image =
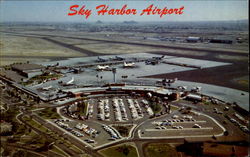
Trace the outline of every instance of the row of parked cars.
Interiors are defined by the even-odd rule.
[[[185,115],[181,117],[177,116],[179,115],[174,115],[172,118],[174,119],[168,119],[161,121],[164,122],[174,123],[183,122],[195,122],[196,121],[193,117],[188,115]]]
[[[90,102],[87,102],[88,108],[88,116],[89,118],[93,117],[94,107],[93,109],[94,105],[89,103]]]
[[[103,124],[102,126],[104,130],[108,132],[111,137],[111,140],[115,140],[120,138],[118,134],[114,131],[112,127],[108,126]]]
[[[78,115],[75,113],[71,111],[69,111],[69,107],[72,106],[76,107],[74,106],[76,105],[69,105],[71,106],[67,106],[62,109],[62,112],[70,117],[74,119],[79,119],[79,115]]]
[[[141,102],[144,106],[147,112],[150,116],[154,115],[154,113],[152,109],[149,105],[148,101],[143,99],[142,101],[141,99]]]
[[[110,116],[110,109],[108,103],[108,99],[101,99],[103,100],[98,100],[98,104],[97,111],[98,109],[97,113],[98,112],[97,116],[98,120],[109,120]]]
[[[184,122],[194,122],[197,120],[193,119],[193,117],[189,115],[185,115],[181,117],[177,115],[173,115],[172,118],[174,119],[166,119],[159,122],[153,122],[153,124],[156,124],[156,129],[167,129],[166,126],[171,126],[172,129],[183,129],[183,126],[172,125],[175,123]],[[202,127],[198,124],[194,124],[192,128],[200,128]]]
[[[136,119],[144,117],[143,116],[142,111],[137,100],[127,99],[128,106],[131,112],[131,115],[133,119]]]
[[[78,123],[75,127],[77,129],[84,132],[88,135],[93,135],[95,137],[98,133],[98,131],[97,130],[90,127],[89,126],[82,123]]]
[[[172,126],[172,129],[183,129],[183,126],[175,126],[177,125],[174,126],[173,127],[171,123],[167,123],[166,121],[165,125],[166,124],[165,126],[163,122],[163,125],[158,126],[154,129],[167,129],[166,126]],[[192,128],[200,128],[202,127],[198,124],[194,124]]]
[[[235,119],[228,116],[228,119],[237,126],[244,132],[246,133],[250,133],[250,131],[248,127],[244,125],[243,125],[238,121]]]
[[[85,136],[81,133],[77,131],[73,130],[73,128],[69,127],[69,125],[65,123],[61,122],[63,121],[57,120],[54,122],[60,127],[70,132],[74,135],[78,137],[82,137]]]
[[[128,120],[128,119],[125,107],[123,102],[122,99],[116,99],[116,98],[112,100],[112,104],[114,109],[115,120],[117,121]]]

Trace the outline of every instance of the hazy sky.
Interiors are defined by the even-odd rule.
[[[142,1],[110,1],[106,0],[98,1],[91,0],[85,1],[68,0],[68,1],[34,1],[0,1],[1,6],[0,10],[1,22],[6,21],[25,21],[27,22],[32,21],[49,22],[53,21],[58,22],[68,22],[95,21],[99,20],[106,21],[122,21],[126,20],[147,21],[209,21],[232,20],[237,20],[248,19],[248,0],[240,0],[236,1],[230,0],[212,0],[214,1],[206,0],[201,1],[197,0],[178,0],[166,1],[168,0],[158,1],[156,0],[152,1],[146,0]],[[123,5],[127,4],[129,8],[133,8],[137,9],[139,13],[150,5],[152,4],[160,8],[165,8],[163,7],[171,8],[184,6],[185,7],[183,15],[166,15],[161,18],[157,15],[149,15],[139,16],[139,14],[135,15],[127,15],[119,16],[121,15],[111,16],[100,16],[96,15],[96,11],[95,7],[102,4],[109,5],[110,8],[122,8]],[[76,4],[81,6],[86,4],[86,8],[92,10],[92,13],[87,20],[84,16],[68,16],[69,7]]]

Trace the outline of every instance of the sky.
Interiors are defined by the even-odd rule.
[[[87,21],[91,22],[99,20],[104,21],[112,21],[116,22],[121,21],[128,21],[132,20],[137,21],[218,21],[239,20],[243,20],[248,19],[248,0],[236,0],[238,1],[230,0],[169,0],[171,1],[163,0],[143,0],[137,1],[105,0],[93,1],[95,0],[79,1],[74,0],[60,1],[38,1],[34,0],[24,1],[8,1],[0,0],[0,22],[69,22],[78,22]],[[128,8],[137,9],[138,15],[109,15],[101,16],[96,14],[96,6],[97,6],[102,4],[108,5],[110,9],[112,8],[119,9],[123,7],[123,5],[127,4]],[[184,13],[181,15],[164,15],[161,19],[159,15],[147,15],[139,16],[142,10],[146,8],[152,4],[161,9],[165,7],[170,8],[179,8],[184,6]],[[74,16],[68,16],[70,5],[77,5],[81,6],[85,5],[85,8],[92,10],[92,14],[86,19],[85,16],[76,15]]]

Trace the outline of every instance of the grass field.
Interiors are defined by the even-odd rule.
[[[102,154],[107,157],[138,157],[137,153],[136,148],[130,145],[124,144],[125,145],[121,145],[109,148],[106,149],[101,151],[101,155]]]
[[[36,132],[32,130],[32,131],[27,134],[26,134],[20,138],[20,142],[23,143],[27,143],[28,142],[38,134]]]
[[[133,125],[112,125],[112,127],[116,129],[120,134],[120,135],[124,137],[128,137],[130,131],[133,127]]]
[[[151,157],[178,157],[178,153],[177,152],[173,147],[168,144],[150,144],[145,148],[146,152],[146,156]]]
[[[52,151],[64,156],[67,156],[67,154],[59,148],[53,145],[51,151]]]
[[[41,124],[36,121],[29,118],[25,116],[24,118],[23,116],[23,120],[27,121],[27,123],[28,123],[34,127],[39,129],[39,130],[43,132],[47,132],[48,129],[43,126],[41,125],[43,124]]]
[[[57,119],[61,118],[59,114],[56,112],[56,108],[46,108],[46,109],[39,111],[38,115],[45,119]]]

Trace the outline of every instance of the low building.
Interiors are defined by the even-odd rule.
[[[216,43],[227,44],[231,44],[234,42],[232,40],[224,39],[210,39],[211,40],[208,42],[212,43]]]
[[[189,42],[195,43],[201,41],[201,37],[191,37],[191,36],[187,38],[186,41]]]
[[[46,68],[44,66],[36,64],[28,64],[24,63],[26,64],[16,64],[12,65],[12,70],[17,72],[21,75],[27,78],[29,78],[39,75],[43,74],[43,70]]]
[[[186,99],[196,101],[202,101],[202,97],[200,95],[192,94],[188,94],[186,97]]]
[[[170,94],[169,99],[174,100],[179,100],[180,98],[180,93],[177,92],[175,93]]]

